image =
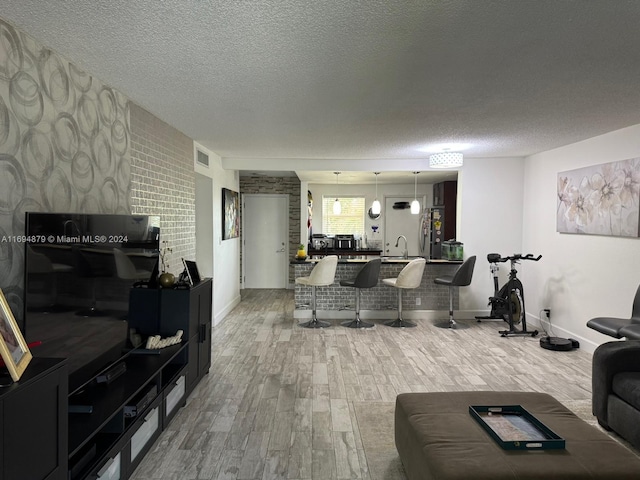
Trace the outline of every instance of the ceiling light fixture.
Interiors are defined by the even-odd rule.
[[[420,213],[420,204],[418,200],[417,199],[417,177],[420,172],[413,172],[415,181],[414,182],[414,199],[411,203],[411,205],[410,210],[411,214],[416,214],[416,215]]]
[[[430,168],[455,168],[463,166],[463,154],[460,152],[455,152],[445,151],[443,152],[437,153],[430,155],[429,160],[429,164]]]
[[[341,214],[341,205],[339,200],[337,196],[333,205],[333,212],[336,216]],[[336,176],[336,185],[338,185],[338,177],[341,172],[333,172]]]
[[[381,212],[381,204],[377,197],[378,189],[377,179],[380,172],[374,172],[376,183],[375,198],[372,204],[371,209],[371,213],[374,215],[379,215]]]

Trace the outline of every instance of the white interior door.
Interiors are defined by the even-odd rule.
[[[414,197],[386,197],[385,202],[384,219],[385,219],[383,255],[394,256],[399,256],[403,254],[405,248],[405,244],[402,238],[398,243],[398,247],[395,247],[398,237],[402,234],[407,240],[408,256],[416,256],[420,255],[419,248],[419,227],[420,215],[411,214],[410,208],[400,209],[394,209],[393,207],[396,202],[408,202],[409,206]],[[424,203],[420,197],[422,207]]]
[[[244,277],[243,284],[245,288],[287,288],[289,255],[288,248],[288,195],[246,194],[243,197],[242,220],[243,251],[242,258]]]

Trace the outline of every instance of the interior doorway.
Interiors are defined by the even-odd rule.
[[[242,198],[242,256],[243,284],[244,288],[287,288],[288,279],[289,247],[288,227],[289,219],[289,200],[288,195],[274,194],[244,194]]]

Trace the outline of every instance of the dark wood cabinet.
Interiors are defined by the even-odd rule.
[[[444,225],[444,240],[456,239],[457,203],[457,181],[445,181],[433,185],[433,205],[444,207],[445,216]]]
[[[65,480],[67,476],[67,413],[68,373],[65,359],[33,358],[20,380],[7,387],[0,389],[0,478],[4,480]]]
[[[188,394],[209,370],[211,362],[212,295],[212,284],[211,279],[206,279],[189,289],[171,289],[161,290],[160,298],[159,319],[159,330],[161,335],[166,336],[175,335],[177,330],[183,330],[183,336],[188,339],[189,347],[188,357],[189,356],[186,390]]]
[[[131,289],[129,325],[144,336],[159,334],[163,337],[174,336],[178,330],[183,330],[183,340],[188,342],[187,354],[187,376],[186,393],[190,393],[197,383],[209,370],[211,362],[212,292],[212,279],[204,279],[196,285],[190,288],[158,289]]]

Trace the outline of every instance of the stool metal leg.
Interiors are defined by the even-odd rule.
[[[325,328],[330,326],[330,323],[328,322],[318,320],[316,314],[316,286],[312,284],[312,318],[309,322],[300,323],[299,326],[306,328]]]
[[[445,322],[439,322],[434,325],[439,328],[462,329],[468,328],[469,326],[465,324],[461,324],[456,322],[453,317],[453,286],[449,286],[449,320]]]
[[[355,310],[356,316],[355,320],[347,321],[341,323],[341,325],[350,328],[369,328],[374,327],[374,324],[367,322],[362,321],[360,318],[360,289],[355,287],[356,295],[356,301]]]
[[[384,323],[386,324],[384,325],[397,328],[415,327],[418,325],[410,321],[402,319],[402,289],[398,287],[398,319]]]

